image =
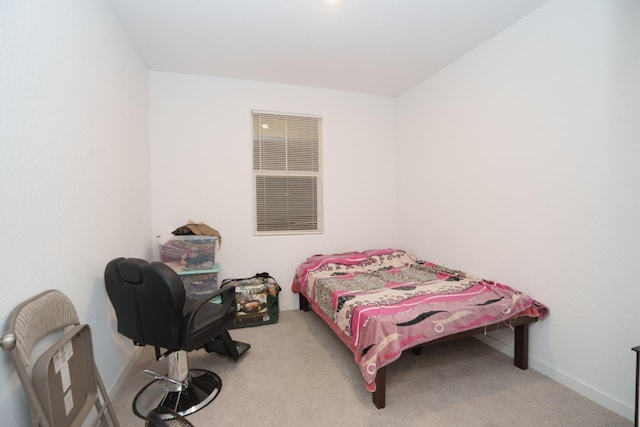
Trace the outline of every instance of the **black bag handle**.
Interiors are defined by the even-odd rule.
[[[271,279],[275,283],[277,287],[279,292],[282,290],[276,279],[271,276],[270,276],[268,272],[264,272],[260,273],[256,273],[254,276],[246,278],[242,278],[238,279],[239,278],[231,279],[224,279],[221,284],[221,288],[228,284],[234,282],[249,280],[256,278],[261,278],[266,280]]]

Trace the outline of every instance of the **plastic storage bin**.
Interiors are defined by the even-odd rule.
[[[212,236],[186,235],[184,236],[159,236],[159,259],[177,272],[200,270],[210,270],[215,268],[215,251],[217,238]]]
[[[218,283],[217,276],[221,269],[220,265],[216,263],[213,269],[204,271],[200,270],[196,272],[184,271],[178,273],[184,284],[186,292],[186,297],[190,299],[197,299],[218,289]]]

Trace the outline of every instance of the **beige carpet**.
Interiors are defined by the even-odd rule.
[[[282,311],[279,324],[234,330],[230,331],[234,339],[251,343],[252,347],[237,363],[224,356],[199,351],[189,354],[190,367],[213,370],[222,378],[223,386],[220,394],[210,405],[186,418],[196,426],[435,426],[627,426],[634,424],[530,369],[522,371],[514,367],[510,358],[472,338],[444,343],[426,348],[421,356],[406,354],[387,369],[387,407],[381,410],[375,409],[351,352],[313,312]],[[121,390],[113,401],[122,426],[143,426],[145,421],[132,414],[131,403],[136,393],[150,380],[138,371],[143,367],[165,373],[166,361],[155,362],[152,348],[145,348]]]

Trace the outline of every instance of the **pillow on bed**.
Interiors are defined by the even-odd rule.
[[[387,269],[392,268],[405,268],[417,262],[417,259],[403,250],[399,249],[378,249],[374,250],[369,250],[362,252],[368,259],[368,261],[372,267],[370,270],[379,270],[383,268]]]

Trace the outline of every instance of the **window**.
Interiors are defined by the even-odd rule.
[[[321,118],[316,116],[286,115],[253,111],[253,168],[255,195],[256,234],[300,234],[319,233],[323,231],[322,217],[321,164]]]

